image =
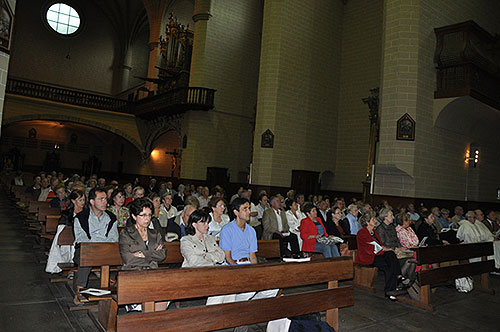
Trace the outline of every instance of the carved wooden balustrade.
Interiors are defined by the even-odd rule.
[[[71,89],[18,79],[12,78],[8,78],[6,86],[6,93],[47,100],[80,106],[126,113],[130,113],[130,109],[127,101],[110,97]]]
[[[460,23],[435,29],[436,39],[436,47],[434,59],[437,70],[437,88],[435,92],[435,98],[443,98],[465,96],[471,96],[491,106],[500,108],[500,37],[487,32],[473,21]]]
[[[214,107],[214,100],[215,90],[201,87],[182,87],[169,90],[150,97],[144,98],[135,102],[69,89],[13,78],[8,78],[6,89],[6,93],[47,100],[74,105],[118,112],[132,114],[145,119],[151,120],[157,117],[174,115],[183,113],[189,110],[203,110],[208,111]]]

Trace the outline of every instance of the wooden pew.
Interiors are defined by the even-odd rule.
[[[80,244],[80,266],[87,267],[99,268],[100,272],[100,288],[109,289],[109,278],[110,268],[123,265],[117,242],[92,242]],[[257,253],[257,257],[268,258],[280,258],[279,240],[259,240],[258,245],[259,250]],[[158,265],[163,266],[170,264],[178,264],[183,262],[183,257],[180,251],[180,242],[165,242],[164,244],[167,250],[167,254],[165,259]],[[74,265],[70,264],[59,264],[60,267],[67,270],[72,268],[76,269]],[[92,298],[92,300],[99,300],[103,298]]]
[[[62,217],[59,215],[47,215],[45,218],[45,232],[49,234],[54,234],[56,233],[60,217]]]
[[[423,247],[416,249],[417,255],[416,263],[423,267],[418,273],[418,282],[420,286],[420,301],[401,296],[397,297],[398,301],[413,305],[429,311],[434,311],[434,307],[430,303],[430,289],[431,285],[457,279],[458,278],[476,275],[481,275],[481,281],[480,285],[474,285],[474,289],[490,294],[494,294],[494,290],[489,287],[489,272],[493,271],[495,267],[495,260],[487,260],[487,256],[493,255],[493,245],[491,242],[481,243],[465,244],[441,246]],[[459,261],[458,265],[435,268],[428,268],[430,264],[447,262],[452,261]],[[480,262],[470,263],[468,259],[477,257],[482,257]]]
[[[377,292],[373,286],[376,277],[378,273],[378,268],[373,266],[354,263],[354,273],[353,286],[360,289],[373,293]],[[355,235],[347,235],[344,240],[348,243],[348,248],[353,251],[353,259],[354,261],[357,253],[357,239]]]
[[[35,214],[38,212],[38,208],[43,207],[49,207],[49,203],[47,202],[41,202],[34,200],[33,200],[29,202],[28,211],[31,214]]]
[[[123,332],[143,330],[162,331],[209,331],[222,329],[326,310],[326,320],[337,332],[339,327],[338,308],[354,305],[353,286],[338,287],[338,280],[351,279],[353,271],[352,257],[339,257],[301,263],[272,263],[238,266],[227,266],[181,269],[164,269],[140,271],[120,271],[118,276],[117,299],[100,302],[99,322],[104,326],[106,331],[113,331],[116,318],[116,331]],[[298,293],[270,298],[240,302],[154,312],[154,302],[170,300],[177,300],[271,289],[304,286],[328,282],[328,289]],[[116,316],[118,305],[124,305],[142,302],[143,312]],[[210,282],[200,282],[200,280],[210,280]]]

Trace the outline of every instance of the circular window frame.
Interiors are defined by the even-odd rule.
[[[84,29],[86,24],[86,18],[81,8],[75,1],[67,0],[52,0],[47,2],[42,6],[41,11],[41,17],[43,24],[52,34],[61,38],[70,39],[74,38],[80,35]],[[80,20],[80,24],[76,31],[70,34],[63,34],[56,31],[49,23],[47,19],[47,13],[49,9],[52,5],[56,4],[61,3],[66,5],[70,7],[78,13]]]

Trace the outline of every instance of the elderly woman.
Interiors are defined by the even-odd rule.
[[[291,232],[297,235],[298,241],[300,248],[302,248],[302,240],[300,237],[300,228],[301,220],[306,217],[299,209],[299,204],[295,200],[287,199],[285,202],[285,207],[286,213],[285,213],[290,232]]]
[[[394,217],[393,213],[390,209],[384,208],[379,211],[379,216],[382,221],[376,228],[376,230],[380,237],[383,243],[389,248],[394,250],[402,247],[399,241],[396,230],[394,224]]]
[[[392,249],[385,246],[375,228],[377,221],[375,212],[371,211],[367,211],[361,218],[361,223],[362,227],[357,234],[357,253],[355,261],[359,264],[376,266],[375,267],[384,272],[385,280],[385,285],[384,289],[386,297],[393,301],[396,301],[396,292],[398,284],[398,280],[402,275],[400,265],[395,253]]]
[[[217,239],[222,228],[222,227],[230,222],[230,219],[228,215],[224,213],[226,209],[226,205],[224,199],[219,197],[213,197],[209,202],[208,207],[211,211],[209,214],[210,218],[209,227],[208,231],[210,235],[214,235]]]
[[[178,189],[178,191],[173,198],[173,200],[172,204],[176,207],[183,207],[185,202],[184,203],[186,196],[185,191],[185,187],[183,184],[179,184]]]
[[[303,208],[303,212],[308,216],[301,221],[300,230],[300,236],[303,242],[302,245],[302,251],[307,252],[321,252],[325,258],[336,257],[340,256],[338,249],[335,243],[322,242],[321,238],[326,238],[329,236],[320,218],[317,217],[317,211],[315,206],[311,203],[306,203]]]
[[[110,204],[107,210],[111,212],[117,217],[117,223],[118,221],[117,227],[124,227],[126,223],[130,216],[128,208],[124,206],[125,200],[125,192],[121,189],[115,189],[111,194],[109,202]]]
[[[418,246],[419,240],[412,227],[410,227],[411,223],[411,216],[407,213],[401,213],[397,215],[396,222],[397,222],[396,231],[399,241],[403,247],[408,248],[414,248]]]
[[[186,236],[181,238],[180,249],[184,259],[181,267],[190,267],[211,266],[224,263],[225,259],[225,255],[222,249],[218,245],[215,236],[208,235],[210,216],[202,210],[197,210],[192,212],[188,219],[188,224],[186,228]]]
[[[177,208],[176,207],[172,205],[172,194],[170,193],[165,193],[162,197],[162,203],[160,207],[160,209],[158,217],[160,223],[162,227],[166,227],[168,223],[168,220],[177,216],[178,212]]]
[[[348,213],[345,218],[342,222],[342,227],[344,231],[345,234],[356,235],[361,226],[358,220],[359,210],[357,205],[355,204],[350,204],[348,207]]]

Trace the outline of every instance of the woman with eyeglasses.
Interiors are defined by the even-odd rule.
[[[151,225],[151,219],[153,215],[153,205],[148,199],[140,198],[129,204],[130,218],[127,222],[125,228],[120,232],[119,243],[120,254],[124,263],[122,269],[127,270],[153,269],[158,268],[158,263],[165,259],[166,255],[166,249],[163,244],[163,239],[161,231]]]

